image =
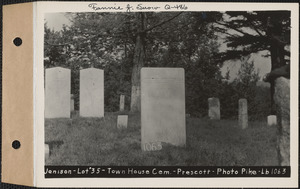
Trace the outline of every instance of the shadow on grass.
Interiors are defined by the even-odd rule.
[[[187,118],[186,128],[187,132],[187,142],[186,147],[180,147],[164,144],[162,151],[146,152],[141,151],[140,116],[137,114],[129,114],[128,129],[117,130],[117,116],[125,112],[117,112],[115,113],[106,113],[104,118],[87,118],[75,117],[72,119],[45,119],[45,141],[63,141],[63,145],[53,149],[50,158],[46,160],[46,165],[89,165],[144,166],[150,165],[165,166],[233,166],[260,166],[277,165],[276,140],[276,128],[267,126],[265,122],[249,122],[249,128],[243,130],[239,128],[236,120],[212,120],[201,118]]]

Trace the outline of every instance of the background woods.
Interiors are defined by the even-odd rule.
[[[211,97],[219,97],[221,105],[222,117],[235,119],[237,115],[238,99],[245,97],[248,101],[250,119],[264,119],[270,113],[271,105],[270,88],[266,85],[257,85],[261,79],[260,72],[250,57],[259,52],[264,52],[263,55],[271,59],[272,70],[289,63],[290,25],[290,11],[265,11],[261,12],[177,12],[117,13],[65,13],[71,24],[66,25],[59,31],[55,31],[45,24],[45,46],[44,51],[45,57],[44,62],[45,68],[59,66],[71,69],[71,91],[75,99],[75,109],[79,109],[79,70],[83,68],[96,67],[104,70],[105,96],[105,112],[118,111],[120,94],[126,94],[125,110],[140,111],[140,68],[145,67],[180,67],[185,68],[186,113],[198,117],[207,116],[207,99]],[[223,64],[228,61],[236,61],[241,66],[234,78],[230,78],[230,69],[226,74],[222,74]]]

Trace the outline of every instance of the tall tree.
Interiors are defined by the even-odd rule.
[[[137,13],[136,12],[137,28],[136,39],[134,52],[133,63],[132,73],[131,82],[131,101],[130,110],[133,112],[139,112],[141,104],[140,103],[141,99],[140,78],[140,71],[141,69],[145,63],[145,52],[146,34],[145,30],[146,26],[146,17],[145,13],[141,12]]]
[[[182,13],[170,13],[169,17],[160,20],[160,22],[153,24],[148,17],[151,13],[138,12],[138,13],[76,13],[69,14],[73,23],[71,29],[74,35],[71,40],[75,39],[81,42],[77,42],[73,51],[78,57],[83,57],[91,62],[92,57],[97,60],[101,59],[101,57],[108,56],[115,60],[120,58],[120,49],[123,49],[125,54],[125,59],[128,51],[132,50],[134,55],[133,60],[131,83],[132,86],[131,91],[131,111],[135,112],[140,110],[140,71],[145,63],[146,57],[146,37],[148,33],[174,19]],[[151,19],[156,18],[153,15]],[[74,44],[74,41],[70,42]]]
[[[269,52],[266,56],[271,56],[271,70],[273,70],[289,63],[289,59],[290,53],[287,47],[290,45],[290,11],[255,11],[251,12],[226,12],[221,21],[216,21],[216,30],[225,34],[227,45],[230,49],[223,53],[222,54],[222,60],[238,59],[244,56],[261,51],[267,50]],[[271,82],[271,113],[275,113],[274,99],[273,101],[274,86],[274,82]]]
[[[55,31],[48,28],[47,23],[45,23],[44,28],[44,39],[45,43],[44,54],[45,68],[47,68],[60,65],[58,64],[65,61],[66,61],[67,57],[66,51],[67,47],[63,44],[61,43],[62,41],[62,36],[61,32]]]
[[[207,14],[199,12],[164,12],[160,13],[154,12],[139,12],[137,13],[67,13],[72,25],[64,28],[61,32],[61,36],[60,40],[55,42],[59,45],[67,47],[67,55],[70,57],[63,63],[68,65],[73,70],[75,70],[73,75],[78,75],[79,67],[85,68],[92,66],[106,70],[105,74],[108,74],[109,78],[118,76],[117,80],[121,83],[124,79],[127,87],[129,69],[131,69],[131,99],[130,108],[132,112],[140,111],[140,71],[143,66],[156,66],[183,67],[192,71],[199,70],[192,73],[195,75],[200,74],[205,81],[208,78],[213,79],[220,68],[216,65],[220,62],[215,59],[218,48],[215,37],[210,23],[223,14],[216,12]],[[116,81],[111,82],[110,93],[106,92],[111,97],[116,93]],[[193,70],[193,66],[200,67]],[[121,89],[127,93],[128,89]],[[116,72],[123,72],[119,74],[113,74]]]
[[[146,38],[148,33],[154,30],[158,27],[160,27],[178,17],[181,13],[176,13],[164,19],[162,19],[156,24],[151,24],[149,20],[148,22],[147,16],[152,14],[154,13],[146,14],[142,12],[138,12],[140,13],[136,13],[136,17],[137,31],[134,35],[135,37],[135,46],[133,62],[132,77],[131,82],[132,80],[131,86],[132,84],[131,97],[131,103],[130,110],[133,112],[139,112],[141,108],[141,99],[140,78],[140,72],[142,67],[144,66],[146,58]]]

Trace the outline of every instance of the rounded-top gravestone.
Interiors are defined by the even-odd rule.
[[[94,68],[90,68],[81,70],[80,71],[80,116],[85,117],[104,117],[104,74],[103,70]]]
[[[50,68],[46,69],[45,74],[45,118],[70,118],[70,105],[71,77],[71,73],[70,69],[68,69],[60,67],[56,67],[54,68]]]

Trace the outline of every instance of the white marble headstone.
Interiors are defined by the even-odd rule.
[[[273,126],[277,125],[277,116],[275,115],[269,115],[267,118],[268,126]]]
[[[243,129],[246,129],[248,126],[248,114],[247,99],[239,99],[239,116],[238,114],[239,120],[239,127]]]
[[[180,68],[141,68],[141,125],[142,123],[141,132],[141,146],[144,151],[160,150],[162,147],[160,142],[163,142],[178,146],[185,146],[186,142],[185,103],[185,90],[184,69]]]
[[[70,118],[70,102],[71,80],[71,71],[68,69],[60,67],[56,67],[54,68],[50,68],[46,69],[45,74],[45,118]]]
[[[125,103],[125,95],[120,95],[120,111],[124,111]]]
[[[128,115],[118,115],[117,122],[117,127],[118,129],[127,128],[128,122]]]
[[[104,117],[104,74],[103,70],[94,68],[90,68],[86,69],[80,70],[80,111],[80,116],[85,117]]]
[[[49,159],[50,153],[50,149],[48,144],[45,144],[45,158],[46,160]]]

